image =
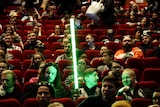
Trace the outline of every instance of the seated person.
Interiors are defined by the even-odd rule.
[[[154,48],[151,43],[151,39],[150,35],[146,34],[143,34],[142,37],[142,44],[139,46],[140,50],[141,48],[145,56],[147,50],[151,49],[155,49]]]
[[[117,59],[123,59],[125,62],[128,58],[132,57],[133,58],[143,58],[144,57],[143,53],[141,49],[137,47],[133,47],[132,39],[131,39],[130,35],[126,35],[128,36],[124,36],[122,42],[122,46],[123,48],[116,51],[115,55],[114,56],[115,61]]]
[[[87,61],[83,58],[82,58],[78,60],[77,65],[78,78],[79,82],[84,82],[83,75],[83,73],[88,67]],[[66,86],[69,87],[70,83],[74,82],[74,75],[69,75],[64,82],[65,82]]]
[[[108,75],[109,76],[105,76],[102,81],[101,92],[102,93],[98,96],[90,96],[83,101],[77,106],[80,107],[98,107],[96,106],[103,107],[111,107],[112,104],[116,101],[115,97],[120,84],[119,85],[119,81],[112,76]]]
[[[123,87],[118,90],[117,95],[120,96],[121,96],[125,99],[130,102],[133,100],[131,99],[138,98],[151,98],[151,90],[147,89],[142,89],[137,87],[136,84],[137,80],[136,82],[136,76],[135,72],[131,69],[127,68],[128,69],[124,69],[122,73],[122,81]]]
[[[107,46],[101,46],[100,51],[99,55],[100,53],[100,57],[94,57],[91,61],[90,63],[92,64],[93,60],[97,59],[101,60],[102,58],[103,51],[104,52],[108,50]]]
[[[152,102],[154,104],[147,107],[160,107],[160,88],[159,88],[155,89],[155,90],[152,96]]]
[[[84,46],[83,50],[85,51],[86,50],[98,50],[99,48],[98,46],[97,48],[94,42],[94,38],[92,34],[87,34],[85,38],[86,39],[86,43],[88,43]]]
[[[54,96],[52,97],[57,98],[67,97],[66,93],[67,93],[64,87],[61,82],[60,73],[58,70],[58,68],[56,64],[51,62],[49,62],[45,64],[39,75],[38,81],[27,87],[26,88],[23,93],[23,95],[21,99],[21,103],[22,103],[28,98],[35,98],[36,96],[36,83],[43,82],[47,82],[53,87],[54,91]]]
[[[56,58],[55,63],[58,63],[59,61],[64,59],[71,60],[72,58],[71,44],[72,43],[66,43],[68,44],[64,44],[64,49],[65,53],[61,55],[60,55]]]
[[[40,63],[44,62],[45,60],[45,58],[43,54],[39,52],[38,52],[34,54],[33,54],[31,58],[31,63],[28,69],[33,69],[38,70]]]
[[[101,72],[101,73],[106,70],[109,70],[108,66],[110,62],[111,63],[113,60],[114,55],[112,51],[108,50],[102,53],[102,59],[101,60],[103,61],[104,65],[102,65],[98,66],[97,70]]]
[[[108,68],[109,66],[109,70],[108,75],[112,75],[116,77],[114,78],[118,78],[116,79],[121,81],[121,76],[123,68],[123,66],[119,63],[121,62],[115,61],[111,61],[113,62],[109,63]]]
[[[41,61],[38,69],[38,73],[37,77],[32,77],[29,81],[29,82],[36,83],[38,81],[39,75],[44,66],[45,66],[46,62],[43,61],[42,63]]]
[[[39,107],[47,107],[50,103],[50,101],[53,97],[54,99],[54,93],[55,95],[53,87],[49,84],[46,82],[47,83],[43,82],[45,83],[41,82],[37,84],[39,85],[38,86],[36,98],[37,99],[39,103]]]
[[[43,43],[39,40],[38,41],[37,36],[35,32],[32,31],[31,30],[27,36],[27,41],[24,45],[24,50],[34,50],[38,47],[42,47],[40,48],[45,49],[45,47]]]
[[[10,98],[14,98],[18,100],[20,100],[21,95],[21,91],[19,89],[16,84],[16,76],[13,71],[9,70],[4,70],[3,72],[2,70],[1,77],[1,82],[2,82],[0,86],[0,99]]]
[[[22,54],[22,50],[21,47],[14,45],[14,39],[12,35],[10,34],[6,34],[3,39],[7,47],[7,51],[17,50],[21,52]]]
[[[99,79],[97,71],[95,68],[87,68],[83,73],[84,82],[85,84],[81,87],[79,89],[79,95],[80,99],[82,97],[87,97],[91,95],[98,96],[100,95],[100,88],[98,86],[98,81]]]

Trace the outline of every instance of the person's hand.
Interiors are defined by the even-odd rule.
[[[127,91],[131,88],[129,86],[125,86],[121,88],[118,90],[118,93],[121,93],[125,91]]]
[[[0,87],[0,96],[5,96],[6,92],[3,88],[2,84]]]

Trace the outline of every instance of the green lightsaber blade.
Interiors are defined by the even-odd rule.
[[[78,78],[77,67],[77,63],[76,50],[76,44],[75,31],[74,22],[74,18],[71,18],[70,21],[70,25],[71,37],[72,51],[72,55],[73,59],[71,60],[73,60],[73,64],[74,76],[75,89],[76,89],[80,88],[78,86]]]

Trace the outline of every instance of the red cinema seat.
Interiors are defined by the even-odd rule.
[[[11,99],[13,98],[9,99],[1,99],[0,102],[0,106],[3,107],[22,107],[20,103],[17,99]]]

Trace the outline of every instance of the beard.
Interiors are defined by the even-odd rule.
[[[125,52],[130,52],[132,49],[132,45],[128,44],[127,44],[123,46]]]

